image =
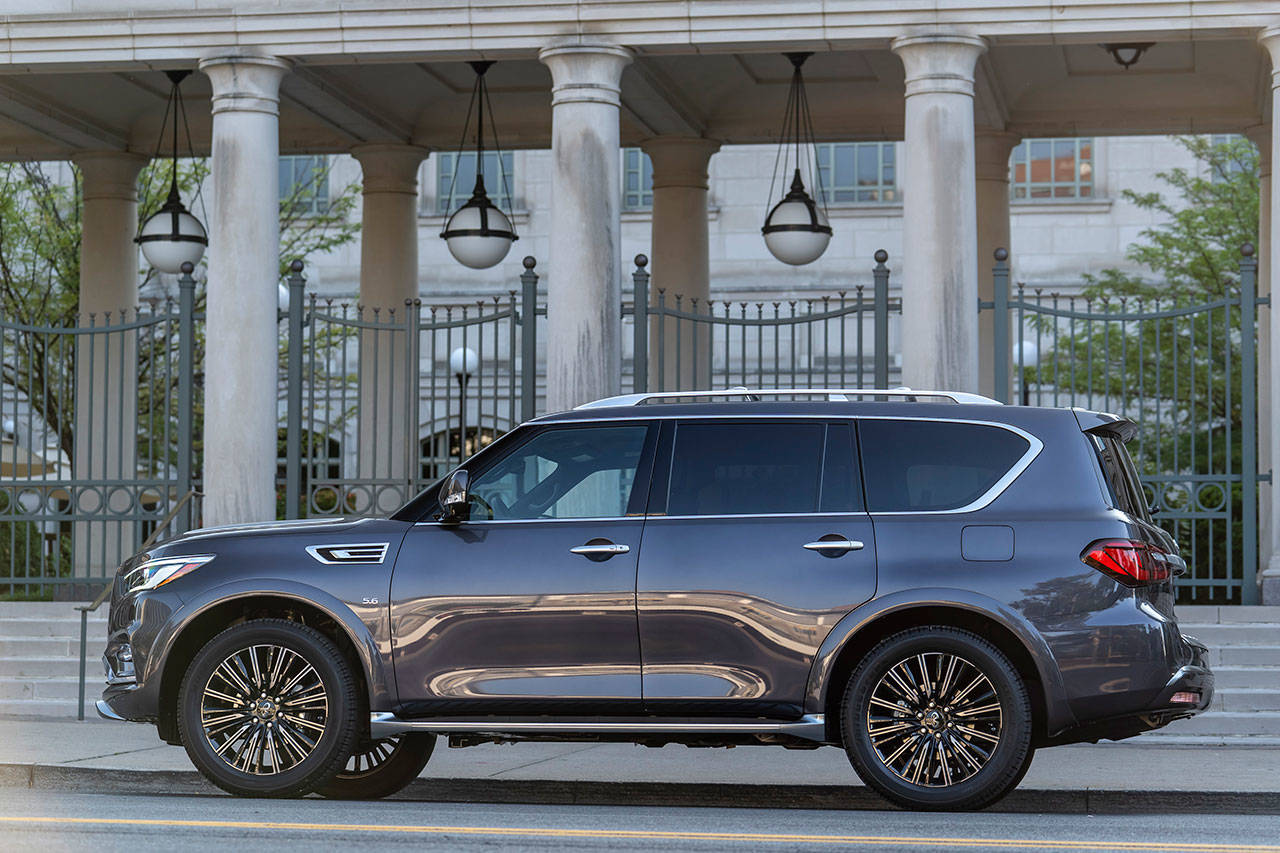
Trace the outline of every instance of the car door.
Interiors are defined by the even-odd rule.
[[[872,524],[864,511],[854,429],[848,421],[780,418],[767,420],[688,420],[669,424],[664,429],[638,569],[637,599],[646,710],[657,713],[799,717],[811,666],[824,637],[845,613],[873,596],[877,582]]]
[[[391,593],[393,659],[403,715],[493,713],[536,714],[571,708],[573,713],[636,712],[641,698],[640,657],[634,603],[635,573],[657,427],[654,421],[604,424],[568,424],[531,428],[506,453],[490,454],[469,475],[470,520],[455,525],[423,520],[408,533],[394,570]]]

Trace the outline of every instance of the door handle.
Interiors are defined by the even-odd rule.
[[[625,544],[616,544],[606,539],[594,539],[582,545],[569,549],[571,553],[582,556],[594,561],[601,561],[606,560],[616,555],[629,553],[630,547]]]
[[[861,550],[865,547],[863,542],[831,534],[816,541],[803,544],[804,549],[817,552],[825,556],[837,556],[852,551]]]

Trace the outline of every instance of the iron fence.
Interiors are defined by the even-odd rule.
[[[870,294],[862,284],[840,292],[812,297],[754,301],[700,300],[659,289],[651,300],[646,256],[636,256],[632,300],[623,313],[631,315],[633,335],[632,386],[636,392],[676,390],[708,390],[738,386],[765,388],[800,387],[888,387],[890,370],[889,321],[902,315],[901,298],[889,296],[888,254],[877,250]]]
[[[995,312],[994,335],[995,388],[1002,399],[1026,405],[1075,406],[1121,414],[1142,426],[1130,446],[1155,522],[1170,532],[1184,549],[1191,570],[1179,583],[1179,599],[1185,603],[1256,603],[1257,536],[1256,306],[1268,302],[1256,296],[1256,263],[1251,246],[1245,246],[1236,275],[1223,281],[1221,293],[1205,300],[1185,295],[1115,297],[1066,295],[1021,285],[1011,294],[1007,253],[996,253],[994,301],[980,307]]]
[[[42,325],[0,316],[0,420],[4,427],[0,448],[0,595],[27,597],[49,595],[53,586],[99,584],[113,574],[122,556],[131,553],[150,535],[187,529],[197,511],[187,507],[169,517],[180,498],[198,486],[193,464],[200,396],[196,374],[196,324],[203,320],[194,310],[194,282],[187,276],[180,286],[178,299],[140,310],[85,316],[82,321]]]
[[[170,534],[198,524],[198,506],[188,505],[166,521],[182,495],[199,491],[203,325],[190,276],[181,280],[177,299],[138,312],[43,326],[0,317],[0,418],[6,429],[0,449],[0,594],[35,596],[56,585],[101,582],[162,523]],[[1009,288],[1008,256],[997,264],[995,299],[979,306],[994,313],[995,387],[1015,402],[1106,409],[1136,419],[1144,428],[1133,448],[1156,520],[1183,542],[1193,568],[1180,587],[1186,602],[1251,602],[1257,558],[1256,392],[1256,263],[1247,254],[1221,295],[1201,302],[1185,298],[1105,299]],[[539,303],[538,274],[530,257],[515,290],[466,304],[430,304],[417,299],[388,309],[307,294],[300,263],[288,278],[290,301],[280,318],[278,516],[285,517],[387,512],[489,442],[542,409],[546,381],[538,330],[548,309]],[[640,255],[624,305],[623,386],[639,391],[681,388],[891,385],[893,370],[891,330],[903,307],[890,293],[887,255],[878,251],[869,284],[809,299],[698,302],[664,290],[651,293],[647,259]]]

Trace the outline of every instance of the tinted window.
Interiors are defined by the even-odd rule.
[[[871,512],[906,512],[956,509],[968,505],[982,496],[1004,476],[1030,447],[1027,439],[1000,427],[936,421],[884,420],[865,419],[858,423],[868,504]]]
[[[850,424],[830,424],[827,429],[826,448],[823,466],[820,507],[822,512],[839,512],[862,511],[863,505],[862,486],[856,461],[854,430]]]
[[[603,427],[550,429],[536,435],[477,476],[469,488],[472,520],[514,520],[548,518],[585,518],[620,517],[626,514],[649,426],[620,425]]]
[[[813,422],[731,423],[681,423],[677,428],[673,452],[667,513],[671,515],[719,515],[817,512],[860,510],[861,496],[853,453],[852,432],[848,426],[833,426],[829,437],[826,424]],[[831,467],[824,487],[823,452],[830,454]]]
[[[1090,435],[1090,439],[1098,458],[1113,507],[1143,520],[1150,520],[1148,502],[1135,468],[1124,444],[1116,438]]]

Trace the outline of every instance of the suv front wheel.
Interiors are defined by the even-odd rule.
[[[357,743],[359,696],[351,666],[336,645],[316,629],[281,619],[258,619],[228,628],[209,641],[194,657],[180,686],[178,715],[181,738],[191,760],[206,778],[226,791],[243,796],[276,797],[302,796],[315,790],[342,770]]]
[[[842,735],[847,754],[859,776],[884,797],[905,808],[935,810],[979,810],[1004,796],[1019,783],[1033,758],[1031,706],[1026,687],[1007,657],[991,643],[968,631],[942,626],[929,626],[904,631],[886,638],[871,650],[854,671],[846,687],[841,708]]]

